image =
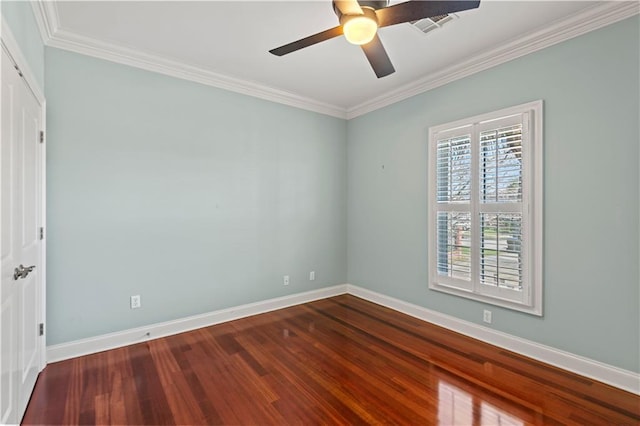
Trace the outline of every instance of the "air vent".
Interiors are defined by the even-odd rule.
[[[425,34],[431,31],[441,27],[446,23],[458,17],[454,14],[443,14],[445,15],[440,15],[429,18],[423,19],[416,21],[411,22],[412,27],[416,29]]]

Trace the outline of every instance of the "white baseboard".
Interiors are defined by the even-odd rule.
[[[347,293],[347,285],[343,284],[325,288],[266,300],[179,319],[149,325],[93,337],[50,346],[47,347],[47,362],[50,363],[116,348],[138,343],[149,340],[168,336],[267,312]]]
[[[350,284],[344,284],[322,289],[290,295],[171,321],[164,322],[47,347],[47,359],[49,363],[125,346],[246,317],[347,293],[425,321],[540,361],[619,388],[640,395],[640,374],[619,368],[479,325],[444,314],[379,293]]]
[[[534,359],[610,385],[640,395],[640,374],[626,370],[584,357],[488,328],[477,324],[466,321],[363,288],[349,284],[347,284],[347,293],[425,321]]]

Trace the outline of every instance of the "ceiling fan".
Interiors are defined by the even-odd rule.
[[[408,1],[390,6],[388,0],[332,0],[334,11],[338,17],[340,25],[324,31],[268,51],[277,56],[282,56],[312,45],[343,35],[349,42],[360,46],[378,78],[392,74],[395,70],[377,33],[378,28],[399,24],[475,8],[479,6],[480,1],[466,1],[444,0],[439,1],[423,0]]]

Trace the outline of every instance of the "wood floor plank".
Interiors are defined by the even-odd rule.
[[[23,424],[303,424],[494,425],[640,425],[640,397],[427,323],[349,295],[342,295],[139,344],[48,365],[39,377],[24,419]]]

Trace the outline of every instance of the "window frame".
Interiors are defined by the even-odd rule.
[[[429,289],[515,310],[539,316],[543,315],[543,127],[543,101],[539,100],[435,126],[429,127],[428,152],[429,157],[428,168],[428,281]],[[518,116],[522,116],[522,193],[521,210],[516,209],[518,214],[522,213],[521,230],[522,291],[507,290],[497,287],[493,290],[479,281],[480,250],[479,244],[480,237],[472,235],[480,232],[480,214],[493,209],[500,211],[500,203],[481,203],[478,185],[480,169],[479,138],[482,131],[501,122],[511,122]],[[437,196],[437,158],[438,141],[458,137],[469,133],[471,141],[471,198],[468,204],[452,202],[439,203]],[[471,280],[466,284],[463,280],[438,274],[438,231],[437,212],[469,212],[471,217]]]

